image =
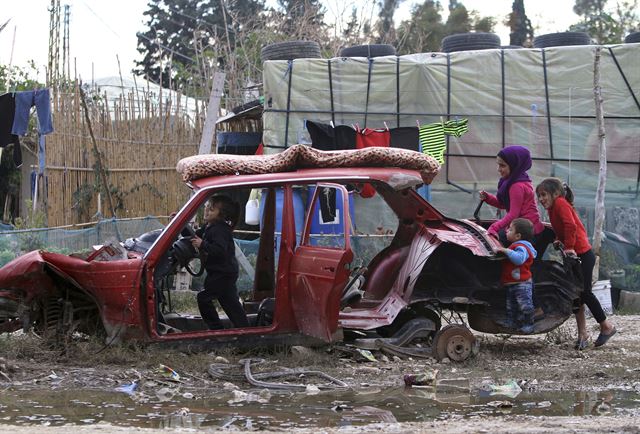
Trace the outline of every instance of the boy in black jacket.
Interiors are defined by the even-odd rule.
[[[235,254],[235,245],[233,237],[233,230],[238,220],[240,211],[238,203],[227,196],[218,195],[210,198],[205,206],[204,215],[206,225],[197,231],[191,242],[194,247],[206,253],[205,267],[207,274],[204,284],[204,290],[198,293],[197,298],[198,306],[202,317],[208,328],[214,330],[224,328],[221,322],[212,300],[217,299],[226,314],[235,327],[248,327],[249,325],[246,314],[239,300],[236,285],[239,270]]]

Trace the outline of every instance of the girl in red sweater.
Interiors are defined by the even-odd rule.
[[[595,347],[603,345],[616,333],[616,329],[606,316],[598,300],[592,292],[592,275],[596,260],[595,255],[588,240],[585,229],[573,206],[573,194],[570,188],[560,180],[556,178],[546,178],[536,188],[536,192],[539,202],[547,211],[556,239],[555,243],[561,242],[566,255],[576,255],[580,258],[583,276],[583,291],[581,295],[581,305],[579,310],[576,314],[576,318],[578,330],[578,338],[575,348],[581,350],[586,348],[588,335],[583,305],[587,305],[600,326],[600,334],[594,343]]]

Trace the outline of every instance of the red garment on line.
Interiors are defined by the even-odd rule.
[[[389,147],[391,135],[389,129],[375,129],[365,128],[361,130],[356,128],[356,149],[362,149],[370,147]],[[376,192],[374,186],[365,183],[359,194],[364,198],[369,198],[374,196]]]

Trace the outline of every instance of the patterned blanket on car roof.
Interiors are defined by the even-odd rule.
[[[430,183],[440,170],[440,165],[433,157],[414,151],[398,148],[371,147],[362,149],[338,151],[321,151],[305,145],[293,145],[281,153],[267,156],[254,156],[219,154],[197,155],[181,159],[177,165],[177,170],[185,182],[208,176],[215,176],[235,174],[259,174],[290,171],[303,168],[334,168],[357,167],[395,167],[420,171],[423,180],[426,184]]]

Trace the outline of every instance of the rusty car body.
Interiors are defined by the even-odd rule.
[[[203,177],[189,182],[194,194],[148,247],[139,251],[129,250],[126,258],[104,262],[93,257],[81,258],[42,251],[29,252],[0,268],[0,332],[32,327],[43,332],[76,330],[88,333],[104,332],[106,342],[133,340],[194,348],[225,344],[246,348],[274,344],[311,344],[349,340],[366,344],[407,332],[407,324],[419,319],[422,336],[430,340],[434,356],[463,360],[474,351],[474,337],[455,312],[465,311],[470,328],[491,333],[519,333],[499,325],[505,320],[505,294],[498,284],[501,256],[495,252],[499,242],[485,232],[491,221],[447,218],[417,193],[416,188],[424,182],[418,171],[395,167],[352,167],[348,168],[305,168],[287,172]],[[252,286],[243,302],[251,323],[250,327],[208,330],[198,315],[177,313],[171,308],[171,282],[178,269],[176,253],[186,228],[212,194],[261,189],[264,195],[258,252]],[[348,201],[354,185],[371,183],[382,201],[397,218],[397,226],[388,244],[363,266],[356,267],[353,247],[354,237]],[[536,261],[534,299],[542,314],[536,319],[535,333],[547,332],[567,320],[578,298],[580,287],[562,263],[546,261]],[[311,221],[323,189],[333,189],[342,206],[342,233],[333,234],[332,243],[318,242],[311,232]],[[303,227],[296,227],[293,195],[296,189],[312,187]],[[275,200],[279,191],[282,201]],[[353,291],[356,280],[360,287]]]

